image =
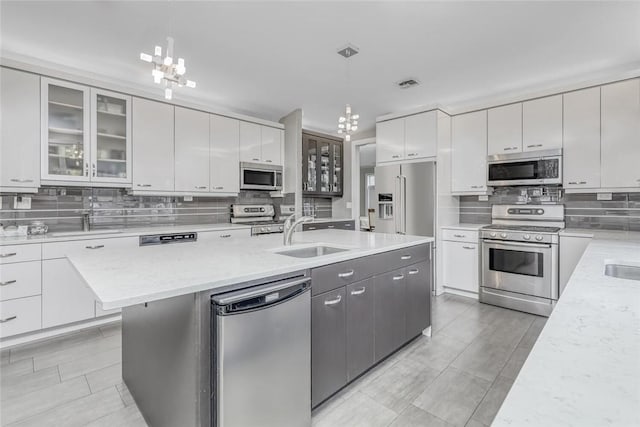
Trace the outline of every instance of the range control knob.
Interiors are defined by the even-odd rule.
[[[264,233],[268,232],[270,230],[266,227],[261,227],[260,231]]]
[[[501,233],[500,236],[502,238],[507,238],[507,234],[505,233]]]
[[[523,236],[524,240],[530,240],[531,236],[528,234],[526,234]]]
[[[538,235],[534,238],[538,241],[539,241],[543,240],[543,236],[542,235]]]
[[[281,231],[285,230],[284,229],[284,227],[283,226],[279,226],[278,230]]]
[[[498,235],[494,232],[491,232],[490,235],[490,237],[495,237]]]
[[[542,215],[544,212],[544,210],[542,209],[538,209],[537,212],[538,214]]]

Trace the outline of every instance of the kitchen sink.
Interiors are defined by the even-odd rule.
[[[50,236],[55,237],[62,237],[85,236],[101,235],[108,234],[115,234],[122,233],[122,230],[98,230],[94,231],[87,231],[65,232],[59,232],[49,233]]]
[[[611,262],[605,264],[605,275],[617,278],[624,279],[640,281],[640,265],[632,265],[616,263]]]
[[[333,254],[341,252],[348,251],[348,249],[320,244],[319,245],[300,247],[296,247],[288,249],[281,249],[273,252],[277,253],[276,254],[299,258],[309,258]]]

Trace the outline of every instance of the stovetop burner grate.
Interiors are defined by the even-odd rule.
[[[559,227],[539,226],[525,225],[511,225],[497,224],[488,225],[482,228],[485,230],[501,230],[522,231],[526,232],[547,233],[557,233],[562,229]]]

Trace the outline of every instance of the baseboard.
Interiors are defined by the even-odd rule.
[[[471,298],[478,300],[479,298],[479,294],[475,292],[466,291],[448,287],[444,286],[444,293],[447,293],[466,297]]]
[[[121,313],[117,313],[89,321],[76,323],[69,325],[65,325],[44,330],[40,330],[33,332],[10,337],[0,340],[0,349],[6,349],[20,345],[44,340],[61,335],[111,323],[121,320]]]

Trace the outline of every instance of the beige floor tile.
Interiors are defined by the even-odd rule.
[[[444,370],[468,345],[463,342],[442,334],[437,333],[431,338],[426,338],[420,341],[405,358],[422,364],[423,366],[440,371]]]
[[[100,332],[97,328],[93,328],[45,340],[19,346],[11,350],[11,363],[23,359],[55,353],[62,350],[68,351],[77,346],[81,346],[94,341],[94,340],[102,338]]]
[[[142,415],[136,406],[128,406],[115,411],[104,417],[98,419],[88,424],[87,427],[114,427],[118,426],[135,427],[148,427]]]
[[[119,347],[96,354],[73,360],[69,362],[62,363],[58,366],[62,381],[108,367],[121,362],[122,358],[122,351]]]
[[[530,352],[530,348],[526,347],[517,347],[511,355],[509,359],[500,373],[500,376],[507,377],[505,378],[515,379],[519,373]]]
[[[480,340],[476,340],[470,345],[451,363],[451,367],[466,371],[468,373],[486,380],[490,383],[494,381],[508,361],[513,351],[510,347],[504,347],[493,343]]]
[[[460,316],[451,322],[446,326],[437,332],[437,334],[443,334],[462,342],[469,344],[473,341],[480,335],[487,332],[491,327],[489,322],[484,321],[481,319],[477,319]]]
[[[100,336],[97,338],[88,340],[80,344],[71,346],[67,348],[63,347],[53,352],[49,352],[42,354],[38,354],[34,356],[34,368],[37,370],[60,364],[67,363],[77,360],[98,355],[115,348],[121,348],[122,342],[120,336],[113,336],[105,338]]]
[[[479,421],[486,425],[490,425],[506,397],[513,384],[513,380],[503,377],[498,377],[472,415],[472,419]]]
[[[118,391],[125,406],[135,405],[135,402],[130,392],[124,383],[123,383],[116,385],[116,387]]]
[[[491,382],[450,367],[445,370],[438,378],[429,385],[422,394],[415,399],[414,405],[456,426],[464,426],[490,387]]]
[[[103,337],[107,337],[117,335],[121,335],[122,326],[120,321],[119,321],[100,327],[99,329]]]
[[[123,383],[122,374],[122,363],[116,363],[118,364],[108,366],[104,368],[93,371],[86,374],[86,378],[92,393],[113,386]]]
[[[13,377],[21,376],[27,374],[34,372],[34,364],[33,359],[29,358],[0,366],[0,378],[3,380]]]
[[[3,425],[22,420],[47,411],[90,394],[88,385],[84,377],[81,377],[37,390],[23,395],[10,398],[1,402],[2,421]]]
[[[315,424],[318,427],[356,426],[379,427],[387,426],[397,417],[396,413],[373,400],[360,392],[356,392]]]
[[[61,383],[57,366],[48,368],[19,376],[3,377],[0,386],[0,400],[5,400],[20,396],[47,387]]]
[[[389,427],[450,427],[452,425],[419,408],[413,405],[409,405],[393,422]]]
[[[534,319],[530,327],[517,346],[529,348],[532,348],[539,336],[546,323],[547,318],[538,316],[534,316]]]

